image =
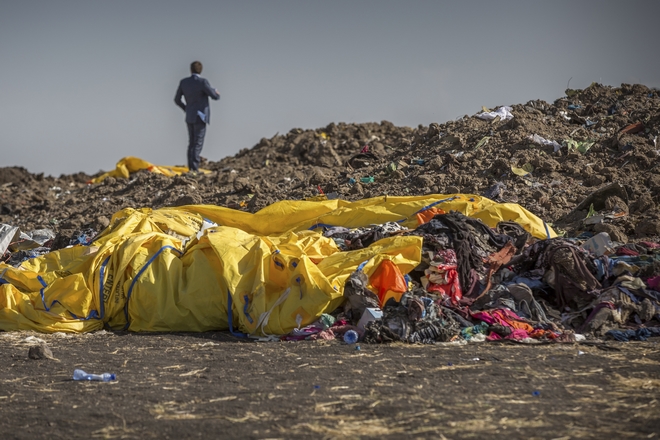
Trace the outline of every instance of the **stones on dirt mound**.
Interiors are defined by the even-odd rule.
[[[605,209],[612,211],[622,211],[628,214],[629,210],[628,206],[624,200],[617,196],[609,196],[605,201]]]
[[[608,223],[599,223],[593,226],[594,232],[598,233],[602,232],[606,232],[610,237],[613,241],[626,244],[628,241],[628,237],[624,230],[612,224]]]
[[[654,194],[660,194],[660,174],[654,173],[650,175],[649,175],[646,180],[646,185],[649,190]]]
[[[656,236],[660,235],[660,219],[656,218],[652,219],[643,220],[638,223],[635,228],[635,235],[639,237],[649,237]]]
[[[264,207],[267,206],[265,201],[265,197],[261,196],[258,192],[252,195],[247,204],[247,210],[251,212],[255,212]]]
[[[485,197],[492,200],[497,200],[501,198],[504,194],[507,188],[502,182],[496,181],[494,184],[481,194]],[[540,191],[536,191],[539,193],[539,198],[543,195]]]
[[[611,197],[616,197],[624,202],[628,199],[628,195],[625,189],[619,182],[613,183],[597,190],[593,192],[578,204],[574,211],[587,210],[592,205],[597,212],[606,208],[606,200]]]
[[[596,187],[601,185],[607,181],[606,177],[602,175],[593,174],[585,178],[583,182],[586,187]]]
[[[221,170],[223,171],[217,173],[216,180],[216,184],[223,185],[225,185],[231,183],[236,179],[237,175],[237,171],[233,169],[227,169],[225,170]]]
[[[433,158],[428,161],[428,167],[432,170],[436,171],[440,171],[443,167],[444,166],[444,162],[442,158],[438,156]]]
[[[191,194],[186,194],[178,198],[173,204],[173,206],[180,206],[189,205],[202,204],[203,200],[202,196],[196,192]]]
[[[364,194],[364,189],[361,183],[357,182],[351,187],[350,193],[354,195],[360,195]]]
[[[655,206],[653,199],[650,194],[643,194],[634,202],[630,206],[630,212],[637,214],[639,213],[643,213],[649,210]]]
[[[95,223],[94,228],[100,231],[101,231],[108,227],[110,224],[110,220],[105,216],[99,216],[95,219]]]
[[[236,192],[254,192],[254,186],[251,181],[249,177],[244,177],[236,177],[233,182],[233,187]]]
[[[28,351],[28,356],[30,359],[37,360],[45,359],[52,360],[58,360],[54,357],[50,348],[44,343],[39,343],[41,344],[35,345],[30,347]]]
[[[426,174],[422,174],[422,175],[417,176],[415,180],[415,184],[419,186],[421,188],[427,188],[433,186],[435,182],[435,179],[430,175]]]
[[[309,184],[314,186],[319,185],[323,185],[329,182],[330,178],[323,173],[323,171],[317,169],[313,171],[309,177]]]

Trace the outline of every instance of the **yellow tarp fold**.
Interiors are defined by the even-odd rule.
[[[188,167],[180,166],[171,166],[155,165],[140,158],[128,156],[123,158],[116,164],[116,168],[93,179],[91,179],[89,183],[99,183],[109,177],[128,178],[131,174],[141,170],[148,170],[151,172],[165,175],[169,177],[185,173],[189,171]],[[212,171],[201,169],[198,171],[205,173],[209,173]]]
[[[416,213],[432,205],[447,211],[454,210],[481,219],[491,227],[500,221],[516,221],[536,237],[556,236],[538,217],[516,204],[498,204],[479,196],[456,194],[409,197],[378,197],[355,202],[341,201],[285,201],[276,203],[254,214],[208,205],[194,205],[176,208],[150,209],[123,209],[113,216],[109,227],[94,240],[93,246],[63,249],[25,262],[18,268],[0,264],[0,330],[30,329],[45,332],[87,332],[107,327],[135,331],[203,331],[228,329],[252,335],[280,335],[311,323],[324,313],[333,311],[342,302],[344,282],[361,263],[366,275],[371,275],[383,261],[389,260],[405,275],[420,263],[422,238],[413,236],[397,236],[375,242],[366,249],[340,253],[333,241],[318,232],[321,226],[361,227],[393,221],[414,229],[417,225]],[[218,225],[200,232],[206,218]]]

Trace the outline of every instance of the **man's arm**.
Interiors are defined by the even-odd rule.
[[[204,80],[205,93],[213,99],[216,100],[220,99],[220,95],[216,89],[211,88],[210,84],[209,84],[208,80]]]
[[[186,105],[182,100],[183,92],[180,84],[177,90],[176,95],[174,99],[175,104],[181,108],[185,111],[186,109]]]

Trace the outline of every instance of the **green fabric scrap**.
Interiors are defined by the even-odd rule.
[[[534,170],[534,167],[529,163],[525,163],[521,168],[511,165],[511,169],[513,173],[519,176],[524,176],[530,173]]]
[[[323,313],[319,319],[320,323],[323,325],[324,329],[328,329],[329,328],[335,323],[336,319],[331,315]]]
[[[567,147],[569,152],[574,151],[584,154],[595,144],[595,141],[577,141],[570,139],[568,139],[563,142]]]
[[[474,148],[475,150],[481,148],[479,147],[485,146],[488,142],[490,138],[490,136],[484,136],[477,144]]]
[[[590,206],[589,210],[587,214],[586,218],[589,218],[597,214],[597,212],[595,211],[593,203]]]
[[[463,339],[468,340],[472,339],[475,335],[480,334],[488,334],[489,324],[485,323],[486,322],[482,322],[472,327],[466,327],[461,330],[461,335]]]

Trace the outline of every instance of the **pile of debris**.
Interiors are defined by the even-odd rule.
[[[406,279],[408,285],[401,290],[398,298],[383,298],[383,290],[392,289],[395,282],[380,283],[378,273],[368,277],[359,270],[352,274],[345,287],[343,308],[283,337],[287,340],[312,339],[333,339],[352,330],[366,343],[408,342],[413,343],[462,343],[500,340],[527,343],[583,341],[587,338],[604,337],[621,341],[644,340],[651,336],[660,336],[660,243],[647,241],[615,247],[605,232],[586,240],[557,238],[542,240],[534,239],[516,223],[500,222],[494,230],[479,221],[454,212],[437,214],[413,231],[404,231],[395,223],[351,231],[329,228],[324,234],[353,249],[367,246],[375,240],[401,234],[423,236],[423,261]],[[374,293],[369,287],[385,286]]]

